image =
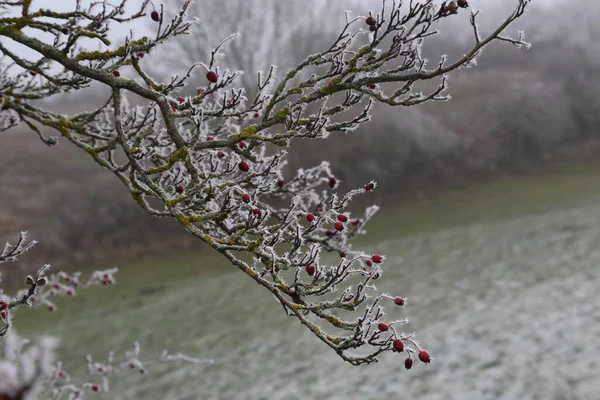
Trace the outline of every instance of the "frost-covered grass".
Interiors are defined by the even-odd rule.
[[[410,371],[403,370],[403,355],[388,353],[379,364],[358,368],[345,364],[294,319],[287,318],[278,304],[258,286],[213,254],[178,256],[123,267],[115,287],[86,290],[75,298],[59,302],[59,312],[21,310],[15,322],[25,336],[33,324],[49,327],[47,332],[63,338],[61,351],[68,366],[85,364],[83,357],[88,351],[98,358],[109,349],[124,350],[137,338],[146,357],[157,354],[165,347],[174,352],[183,351],[192,356],[215,358],[215,365],[168,364],[150,368],[150,376],[124,375],[113,381],[113,393],[92,395],[99,399],[330,399],[366,399],[403,398],[430,400],[527,400],[598,399],[600,367],[594,356],[600,352],[600,174],[597,169],[573,168],[541,177],[502,182],[440,197],[416,206],[404,207],[384,216],[371,227],[377,242],[366,242],[370,250],[386,254],[385,275],[379,284],[380,288],[409,298],[404,314],[412,318],[408,328],[416,330],[435,360],[429,365],[418,364]]]

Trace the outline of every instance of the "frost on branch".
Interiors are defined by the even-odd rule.
[[[1,46],[0,52],[22,71],[4,80],[2,93],[5,120],[15,115],[41,136],[38,126],[52,127],[120,178],[138,204],[153,216],[175,218],[185,229],[227,257],[231,263],[272,294],[287,314],[296,318],[342,358],[354,365],[376,362],[380,354],[387,351],[407,352],[406,369],[410,368],[414,357],[428,364],[430,357],[409,334],[402,333],[407,320],[386,315],[383,307],[404,307],[405,298],[378,292],[374,283],[383,277],[385,258],[353,249],[351,239],[366,232],[364,226],[378,209],[374,205],[361,215],[351,215],[348,206],[355,197],[376,190],[375,180],[347,193],[337,193],[338,181],[327,163],[298,171],[295,176],[282,176],[287,147],[293,139],[320,139],[332,133],[351,131],[370,119],[370,111],[376,101],[395,106],[412,106],[429,101],[446,100],[447,76],[454,70],[472,65],[485,46],[495,40],[519,46],[526,45],[521,34],[516,40],[503,35],[506,28],[524,13],[529,0],[515,0],[515,10],[495,29],[485,36],[477,23],[477,12],[472,12],[473,46],[461,59],[450,61],[445,57],[431,67],[420,51],[446,19],[469,10],[467,1],[383,1],[381,11],[353,18],[347,13],[345,27],[328,48],[309,57],[279,78],[274,67],[257,76],[256,96],[248,99],[245,88],[235,86],[242,71],[232,71],[218,60],[233,36],[224,38],[207,60],[199,60],[164,83],[156,80],[143,68],[149,50],[172,37],[189,32],[185,14],[190,2],[169,21],[161,9],[152,9],[146,1],[134,15],[123,15],[123,4],[111,5],[106,1],[84,10],[79,4],[74,12],[60,13],[31,9],[31,2],[0,2],[24,16],[19,24],[50,33],[56,38],[51,46],[8,26],[7,19],[0,19],[0,39],[9,38],[38,52],[43,58],[33,61],[23,60]],[[30,104],[29,99],[49,97],[97,81],[110,88],[111,94],[100,109],[71,116],[58,115]],[[127,38],[121,43],[110,44],[105,36],[109,22],[121,22],[147,17],[157,27],[154,37]],[[102,51],[89,51],[74,45],[81,37],[96,38]],[[416,84],[439,79],[438,86],[426,94],[416,90]],[[133,79],[122,78],[118,69],[130,68],[137,76]],[[62,71],[52,75],[46,65],[62,65]],[[129,101],[132,95],[147,101],[134,107]],[[183,97],[184,87],[196,87],[195,95]],[[331,263],[325,254],[339,255],[339,261]]]

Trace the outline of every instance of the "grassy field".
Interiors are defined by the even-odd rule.
[[[554,325],[546,326],[545,316],[559,317],[545,309],[553,303],[539,302],[554,292],[563,293],[562,283],[573,287],[589,310],[596,300],[596,273],[583,274],[600,256],[594,247],[600,233],[600,166],[569,164],[539,176],[514,179],[473,187],[382,212],[369,228],[370,235],[358,241],[362,249],[385,253],[389,259],[381,289],[410,297],[411,328],[423,333],[422,338],[438,356],[437,366],[420,367],[409,375],[393,372],[394,380],[379,378],[401,363],[390,356],[376,366],[358,370],[345,365],[295,321],[285,317],[271,296],[211,251],[199,254],[176,254],[123,266],[117,277],[117,285],[80,290],[76,298],[58,299],[58,312],[20,310],[15,321],[21,335],[34,336],[40,330],[63,339],[60,351],[68,371],[82,372],[85,353],[104,358],[110,349],[121,352],[138,339],[147,358],[160,353],[164,348],[217,359],[212,367],[175,364],[152,366],[150,379],[131,374],[113,379],[115,393],[93,395],[105,399],[260,399],[341,398],[380,399],[402,390],[419,399],[532,399],[537,390],[527,390],[540,375],[531,371],[530,361],[503,349],[522,349],[521,341],[531,347],[532,357],[540,357],[552,341],[538,330],[553,332]],[[566,314],[561,330],[555,332],[558,341],[595,342],[588,336],[596,330],[576,331],[580,322],[577,302],[565,301],[552,308]],[[524,329],[525,338],[503,332],[502,320],[487,320],[494,315],[501,315],[513,329]],[[498,393],[515,382],[523,385],[515,388],[515,397],[502,397]],[[564,378],[562,386],[543,399],[562,399]],[[496,368],[497,359],[510,364],[509,370]],[[470,378],[482,373],[483,382],[468,384]],[[514,378],[511,368],[525,374],[522,380]],[[443,394],[435,391],[442,384],[451,386]],[[464,366],[458,355],[472,361]],[[552,364],[556,371],[563,371],[562,365]],[[584,369],[577,359],[570,364]],[[456,346],[456,352],[447,350],[449,345]],[[493,303],[493,314],[485,310]],[[587,375],[597,370],[588,366]],[[516,366],[510,357],[521,362]]]

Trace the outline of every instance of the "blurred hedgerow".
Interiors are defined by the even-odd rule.
[[[350,240],[366,233],[365,226],[379,208],[369,206],[362,215],[351,215],[347,208],[352,199],[378,189],[374,180],[346,193],[337,193],[338,182],[326,161],[314,167],[298,170],[295,176],[282,176],[286,150],[292,139],[323,139],[333,132],[349,132],[368,121],[374,102],[407,107],[427,102],[450,100],[446,92],[449,72],[473,66],[486,45],[496,41],[529,48],[522,31],[515,38],[504,35],[507,26],[523,15],[530,0],[514,0],[515,8],[498,27],[484,35],[477,22],[479,11],[471,10],[467,1],[382,1],[381,9],[355,17],[346,12],[344,28],[326,49],[308,56],[293,69],[278,74],[275,65],[258,75],[253,90],[236,85],[243,71],[232,71],[219,60],[236,33],[222,39],[205,60],[198,60],[182,71],[174,71],[171,78],[160,82],[144,68],[152,61],[152,50],[173,37],[189,34],[191,25],[200,19],[188,16],[190,1],[184,1],[181,9],[168,17],[163,8],[145,0],[134,14],[125,12],[126,0],[119,3],[104,1],[85,6],[78,0],[74,11],[63,12],[33,8],[31,1],[0,0],[0,50],[2,57],[0,129],[5,130],[24,122],[49,146],[58,143],[58,137],[44,135],[41,128],[53,128],[121,180],[139,206],[155,217],[175,218],[187,232],[208,244],[270,293],[288,315],[295,317],[344,360],[354,365],[376,362],[382,353],[390,351],[405,354],[405,368],[410,369],[415,358],[427,364],[432,359],[411,333],[402,331],[408,320],[384,313],[384,307],[403,308],[407,300],[395,294],[379,293],[374,283],[383,277],[385,256],[354,250]],[[431,65],[420,51],[447,18],[469,11],[473,45],[461,58],[449,61],[445,55]],[[104,84],[111,92],[101,108],[73,115],[54,114],[33,101],[83,89],[93,83]],[[111,24],[126,23],[143,17],[155,22],[155,33],[144,37],[127,36],[118,44],[107,39]],[[6,45],[9,40],[40,54],[36,59],[24,59]],[[339,261],[329,264],[322,257],[324,253],[339,254]],[[425,92],[418,89],[431,80],[438,85]],[[83,45],[91,40],[101,50],[89,50]]]

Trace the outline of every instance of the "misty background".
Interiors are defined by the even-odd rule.
[[[217,360],[211,367],[167,366],[147,382],[137,376],[114,382],[117,399],[204,399],[355,399],[409,398],[423,400],[597,400],[600,389],[600,366],[593,356],[600,351],[600,250],[600,76],[600,8],[595,0],[533,1],[527,13],[507,29],[512,37],[522,28],[533,46],[528,50],[497,41],[486,47],[476,66],[451,73],[448,83],[452,100],[399,109],[376,103],[371,121],[354,132],[333,134],[326,140],[295,140],[289,149],[286,177],[300,167],[309,167],[328,159],[343,191],[376,179],[378,188],[352,205],[354,210],[377,202],[383,209],[357,247],[386,255],[385,276],[377,288],[408,297],[406,310],[410,323],[435,360],[405,372],[401,355],[386,355],[380,363],[360,369],[345,365],[300,325],[289,320],[268,295],[190,235],[175,221],[152,218],[137,206],[121,182],[65,140],[51,149],[24,127],[0,135],[0,240],[13,242],[20,229],[41,242],[16,265],[2,270],[2,280],[19,284],[26,272],[50,261],[56,269],[89,271],[93,266],[121,266],[116,286],[78,295],[77,301],[58,303],[58,314],[40,310],[16,324],[28,333],[42,325],[64,340],[65,366],[82,365],[81,348],[104,355],[108,349],[125,349],[136,338],[149,353],[167,348]],[[344,9],[358,15],[379,11],[381,1],[303,0],[195,0],[191,14],[201,19],[192,36],[177,38],[143,59],[142,66],[155,77],[167,80],[174,74],[184,73],[192,62],[206,61],[212,48],[233,31],[241,35],[225,49],[218,67],[246,71],[238,82],[252,97],[258,71],[276,64],[279,77],[309,55],[329,46],[345,22]],[[469,51],[474,41],[468,13],[465,9],[434,26],[442,33],[425,41],[424,53],[432,65],[445,53],[451,61]],[[102,103],[109,94],[105,87],[93,86],[81,92],[55,99],[46,106],[65,113],[74,113]],[[482,9],[480,27],[485,36],[510,13],[517,1],[471,0],[471,7]],[[156,26],[148,17],[147,22],[117,28],[113,35],[117,46],[128,31],[149,35]],[[201,87],[207,82],[200,70],[195,79]],[[194,94],[194,83],[181,94]],[[120,76],[134,76],[124,67]]]
[[[600,28],[597,23],[600,11],[592,0],[545,3],[534,2],[525,16],[508,29],[512,34],[523,28],[534,47],[526,51],[498,41],[487,47],[475,67],[451,74],[448,88],[453,100],[408,108],[393,108],[377,103],[372,120],[353,133],[335,134],[322,142],[296,141],[289,150],[289,172],[329,159],[342,183],[341,190],[359,186],[374,178],[379,184],[374,201],[389,207],[433,193],[502,177],[539,171],[552,162],[596,157],[600,148]],[[3,135],[0,150],[0,183],[4,189],[0,194],[0,238],[6,239],[21,229],[42,240],[35,253],[26,260],[35,264],[41,260],[77,264],[110,260],[117,255],[135,258],[148,252],[199,247],[175,222],[152,219],[139,209],[120,182],[67,142],[49,149],[23,127]],[[212,48],[231,32],[239,32],[240,37],[225,48],[220,67],[245,70],[240,82],[252,97],[258,71],[277,64],[280,76],[307,56],[328,46],[344,24],[344,9],[356,14],[379,10],[379,1],[326,1],[226,0],[195,2],[191,14],[201,17],[192,37],[180,37],[145,59],[141,64],[155,76],[165,79],[176,73],[183,73],[192,62],[206,60]],[[426,42],[425,54],[432,64],[443,54],[455,59],[470,49],[473,39],[466,11],[439,24],[442,33]],[[55,99],[48,106],[66,113],[89,109],[103,101],[108,94],[104,87],[93,87],[79,93]],[[512,10],[513,1],[491,2],[473,0],[471,5],[482,9],[481,26],[484,34]],[[135,33],[149,31],[152,25],[138,26]],[[68,253],[74,260],[64,259]]]

